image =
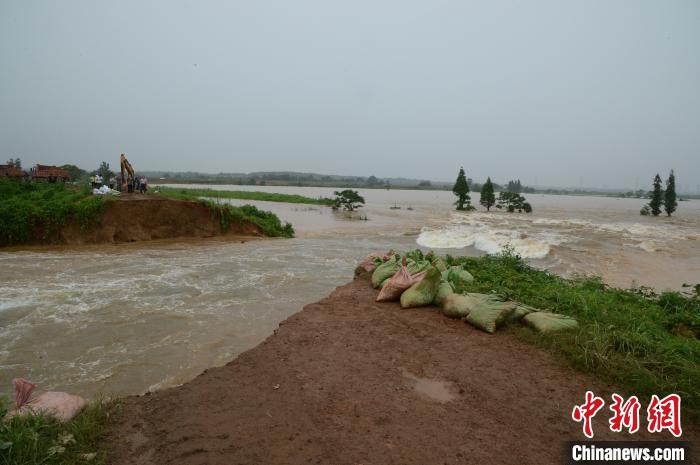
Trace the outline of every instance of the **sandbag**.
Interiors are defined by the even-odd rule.
[[[564,330],[576,329],[579,326],[577,320],[569,316],[547,312],[534,312],[525,316],[522,320],[524,323],[539,332],[546,333]]]
[[[487,305],[494,301],[500,302],[500,298],[490,294],[472,293],[458,294],[460,293],[455,293],[446,297],[441,307],[442,313],[451,318],[464,318],[475,308],[479,307],[481,305]]]
[[[455,293],[450,293],[443,301],[441,305],[441,310],[444,315],[451,318],[464,318],[469,314],[474,305],[474,301],[469,296]]]
[[[367,272],[373,272],[376,268],[383,260],[384,254],[377,252],[372,252],[363,258],[359,265],[363,269]]]
[[[447,271],[447,280],[451,282],[456,292],[463,292],[469,283],[473,282],[474,280],[473,276],[470,273],[459,266],[451,266]]]
[[[519,303],[515,303],[515,307],[513,311],[508,317],[506,323],[514,322],[519,321],[525,316],[531,313],[536,312],[540,312],[540,310],[536,308]]]
[[[497,327],[504,323],[517,306],[514,302],[502,302],[498,296],[487,294],[469,294],[467,295],[478,296],[478,302],[471,309],[465,320],[470,324],[489,333],[494,333]]]
[[[372,275],[372,284],[374,288],[378,288],[382,285],[385,280],[390,278],[398,271],[400,267],[399,262],[399,256],[395,255],[385,262],[378,266],[374,271]]]
[[[454,290],[451,284],[447,281],[441,280],[441,281],[438,287],[438,290],[434,299],[433,302],[434,305],[441,307],[445,298],[450,295],[454,293]]]
[[[391,278],[385,281],[375,301],[382,302],[393,301],[398,300],[403,292],[414,284],[421,281],[424,277],[426,273],[425,271],[419,272],[412,275],[408,272],[406,265],[407,260],[404,256],[402,265],[400,268]]]
[[[441,272],[432,266],[427,272],[424,278],[419,282],[413,285],[401,294],[400,300],[402,308],[410,308],[428,305],[432,303],[437,293],[441,278]]]
[[[85,399],[79,396],[70,394],[63,392],[54,392],[50,391],[42,394],[26,403],[20,410],[29,409],[36,414],[44,414],[55,418],[61,421],[67,421],[73,418],[86,404]]]
[[[407,259],[407,268],[408,272],[412,275],[418,273],[422,271],[427,271],[431,265],[429,261],[425,260],[415,261],[411,259]]]
[[[67,421],[73,418],[86,404],[85,399],[79,396],[68,394],[64,392],[46,392],[34,398],[30,397],[33,391],[37,386],[29,381],[22,378],[16,378],[12,380],[15,389],[15,409],[7,414],[8,419],[17,415],[42,414],[53,417],[60,421]]]
[[[431,261],[431,264],[441,272],[445,272],[448,268],[445,262],[441,257],[437,257]]]

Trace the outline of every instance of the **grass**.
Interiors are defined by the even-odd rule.
[[[537,344],[564,358],[577,369],[593,373],[602,379],[648,401],[652,394],[663,396],[669,393],[678,393],[682,397],[683,413],[697,423],[700,419],[700,299],[697,295],[686,296],[676,292],[667,292],[657,295],[649,289],[625,290],[607,287],[599,278],[583,277],[569,280],[529,266],[519,257],[508,252],[500,256],[488,256],[476,258],[446,258],[449,264],[464,264],[475,277],[467,292],[496,292],[509,298],[541,309],[572,316],[580,322],[580,328],[572,332],[548,335],[537,334],[525,328],[517,328],[516,333],[526,341]]]
[[[235,222],[240,225],[247,223],[251,223],[257,225],[267,237],[285,237],[290,238],[294,237],[294,230],[292,224],[285,222],[283,225],[278,217],[273,213],[266,211],[262,211],[251,205],[245,205],[238,207],[225,204],[219,204],[209,201],[203,200],[199,200],[217,213],[220,219],[222,228],[224,231],[228,230],[231,224]]]
[[[249,205],[244,205],[239,207],[226,204],[217,203],[202,197],[208,197],[201,192],[221,192],[226,193],[229,191],[217,191],[206,189],[184,189],[160,188],[160,194],[170,198],[195,201],[203,203],[216,213],[220,220],[222,228],[225,232],[234,223],[241,225],[248,223],[252,223],[260,228],[267,237],[294,237],[294,231],[293,226],[289,223],[282,224],[278,216],[271,212],[259,210],[255,206]],[[267,194],[270,195],[283,195],[281,194]]]
[[[21,244],[40,239],[46,239],[57,233],[63,225],[72,220],[78,221],[82,227],[88,228],[99,222],[105,200],[97,196],[93,196],[89,188],[77,188],[63,184],[31,183],[0,178],[0,246]]]
[[[62,423],[43,415],[25,415],[0,422],[0,465],[67,465],[90,464],[97,465],[105,463],[107,452],[103,446],[102,440],[110,417],[119,405],[115,402],[106,402],[98,401],[90,404],[70,421]],[[6,402],[0,398],[0,418],[4,417],[6,412]]]
[[[261,192],[257,191],[234,191],[207,189],[196,189],[163,187],[159,187],[160,193],[169,197],[185,199],[202,198],[220,198],[275,202],[305,204],[322,205],[331,206],[334,200],[327,198],[313,198],[297,195]]]

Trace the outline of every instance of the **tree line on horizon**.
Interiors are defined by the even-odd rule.
[[[505,190],[499,187],[499,194],[497,198],[495,194],[497,185],[488,177],[485,183],[481,185],[480,194],[480,204],[485,207],[488,211],[494,206],[499,209],[504,209],[510,212],[519,212],[532,213],[532,207],[521,194],[528,188],[523,187],[519,179],[509,181]],[[469,180],[466,176],[462,166],[459,172],[452,192],[457,196],[457,200],[454,204],[457,211],[472,211],[476,209],[471,203]]]
[[[654,177],[652,190],[649,203],[643,206],[639,213],[645,217],[649,215],[655,216],[659,216],[663,208],[667,216],[671,217],[676,210],[678,205],[675,184],[675,175],[672,168],[666,182],[666,189],[662,189],[662,180],[658,172]]]

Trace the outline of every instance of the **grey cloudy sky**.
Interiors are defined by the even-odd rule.
[[[305,0],[207,1],[52,1],[0,0],[0,158],[20,156],[26,165],[37,162],[96,167],[101,159],[117,165],[119,153],[125,152],[138,169],[225,171],[288,170],[452,180],[461,164],[472,178],[503,180],[516,177],[542,185],[647,187],[653,174],[675,168],[680,183],[695,191],[700,179],[700,1],[590,1],[362,1]]]

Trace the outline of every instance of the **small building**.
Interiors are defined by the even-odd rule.
[[[68,171],[55,166],[42,165],[38,164],[31,169],[32,179],[37,181],[60,182],[70,181],[70,174]]]
[[[25,177],[25,172],[11,165],[0,165],[0,177],[21,178]]]

